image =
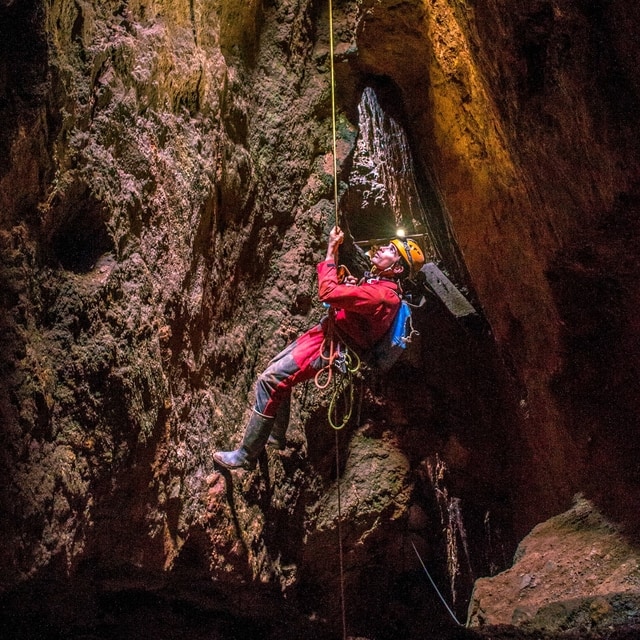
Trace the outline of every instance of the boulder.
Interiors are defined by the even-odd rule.
[[[613,627],[640,628],[640,550],[626,538],[624,532],[606,520],[588,499],[578,495],[571,509],[536,526],[518,547],[512,567],[496,576],[476,580],[469,609],[468,626],[479,628],[509,626],[550,634],[570,632],[583,634],[609,630]]]

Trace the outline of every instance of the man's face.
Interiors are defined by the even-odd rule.
[[[400,261],[401,257],[395,245],[393,244],[388,244],[377,249],[371,259],[372,264],[376,267],[379,272],[385,271],[397,264],[399,268],[401,268]]]

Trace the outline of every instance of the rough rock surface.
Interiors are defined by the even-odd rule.
[[[428,236],[431,255],[471,299],[480,314],[457,322],[431,294],[415,321],[421,337],[389,376],[365,375],[357,417],[341,434],[336,462],[334,434],[326,425],[327,398],[310,387],[296,391],[288,447],[282,455],[271,451],[258,471],[227,476],[212,474],[211,452],[235,444],[251,401],[252,381],[271,356],[324,312],[315,301],[315,267],[334,217],[327,4],[314,0],[128,0],[0,0],[0,537],[0,587],[4,635],[130,637],[141,619],[151,619],[147,630],[212,637],[320,637],[339,634],[336,495],[342,491],[349,631],[374,638],[457,634],[425,579],[412,542],[461,617],[476,578],[504,570],[518,541],[535,525],[565,510],[579,491],[607,518],[631,532],[640,530],[637,417],[640,413],[638,140],[640,75],[635,41],[640,6],[626,1],[368,0],[335,3],[338,188],[346,226],[355,234],[385,238],[399,221]],[[349,241],[342,256],[354,269],[361,266]],[[399,139],[403,156],[384,152]]]
[[[640,633],[640,568],[637,548],[629,544],[622,532],[604,518],[589,501],[579,497],[572,509],[537,526],[519,545],[511,568],[491,578],[482,578],[476,581],[469,611],[469,624],[473,627],[505,626],[510,625],[549,634],[581,629],[584,633],[605,632],[616,627],[633,627]]]

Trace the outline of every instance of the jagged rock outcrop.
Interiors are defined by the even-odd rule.
[[[111,616],[133,592],[140,608],[176,601],[195,607],[221,638],[236,632],[219,621],[231,616],[248,635],[282,637],[282,620],[292,637],[332,634],[340,625],[335,546],[337,474],[345,509],[344,538],[352,632],[373,637],[452,632],[408,542],[414,543],[461,616],[475,579],[504,569],[516,544],[533,526],[566,509],[577,490],[630,535],[637,530],[640,494],[637,473],[639,373],[638,317],[638,52],[632,47],[640,11],[631,3],[563,0],[457,2],[453,0],[343,2],[334,8],[339,188],[346,226],[358,234],[384,237],[398,221],[429,234],[428,249],[480,311],[474,322],[456,322],[432,295],[415,320],[421,338],[389,377],[367,375],[357,420],[341,433],[336,463],[333,432],[326,427],[326,399],[309,387],[296,394],[287,451],[268,454],[266,467],[230,479],[212,474],[211,452],[237,442],[256,374],[275,352],[323,313],[315,301],[314,263],[322,257],[327,229],[334,223],[327,4],[310,0],[153,2],[0,1],[0,300],[0,510],[2,604],[26,636],[43,620],[60,627],[127,634]],[[404,151],[393,172],[374,171],[395,138]],[[343,257],[359,266],[348,242]],[[39,607],[53,595],[53,614]]]
[[[579,496],[572,509],[537,526],[518,546],[512,568],[491,578],[482,578],[476,582],[469,612],[469,622],[472,627],[504,626],[513,625],[528,630],[548,634],[582,630],[585,634],[633,625],[637,630],[640,626],[640,572],[637,548],[629,544],[621,531],[605,519],[590,502]]]

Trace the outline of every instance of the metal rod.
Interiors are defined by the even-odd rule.
[[[366,246],[378,244],[388,242],[391,238],[380,238],[374,239],[355,241],[352,243],[359,246]],[[428,236],[423,233],[421,234],[407,234],[402,237],[406,238],[424,238]]]

